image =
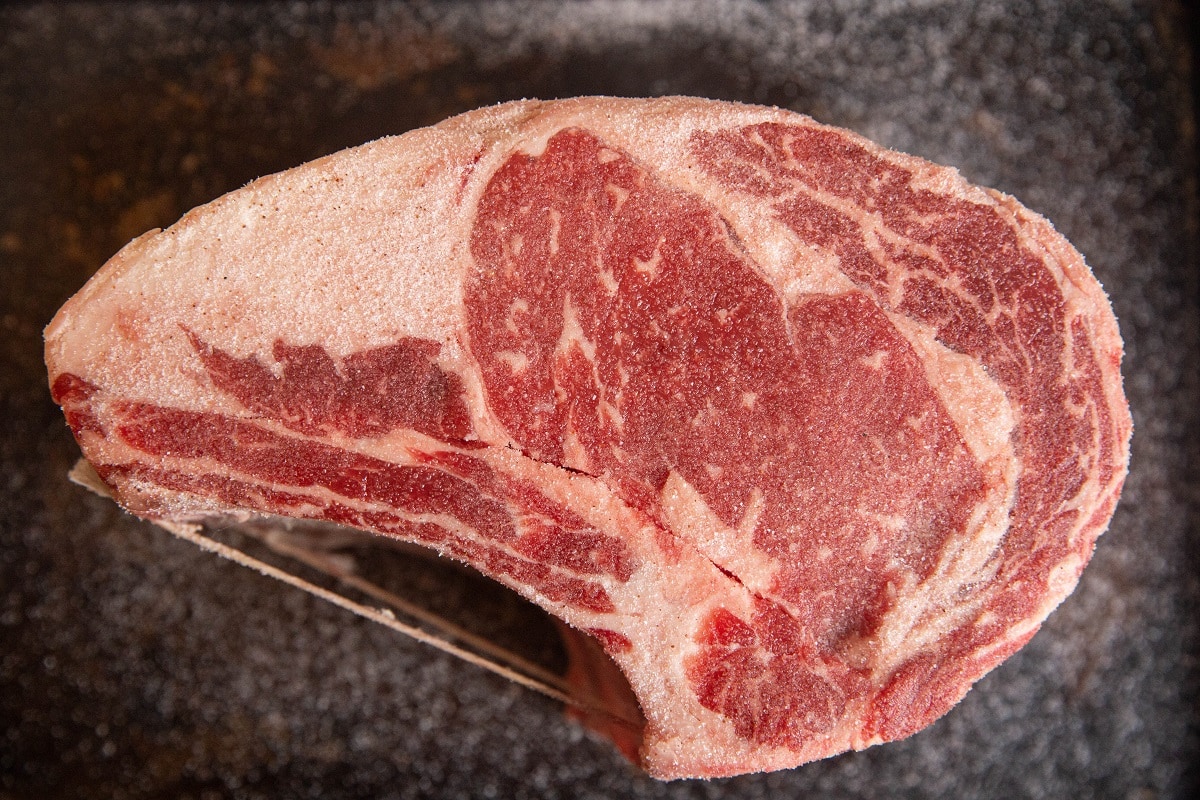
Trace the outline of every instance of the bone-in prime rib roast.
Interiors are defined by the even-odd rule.
[[[586,99],[505,104],[333,155],[247,185],[124,247],[60,312],[45,332],[50,384],[86,457],[123,507],[144,518],[177,523],[245,511],[327,520],[430,546],[501,581],[599,642],[627,677],[645,716],[642,763],[656,777],[717,776],[782,768],[912,734],[946,713],[980,677],[1022,646],[1073,587],[1112,515],[1126,471],[1131,424],[1120,381],[1121,340],[1106,297],[1076,251],[1043,219],[1003,194],[969,185],[957,173],[785,111],[702,100]]]

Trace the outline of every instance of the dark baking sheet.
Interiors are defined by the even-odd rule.
[[[1194,127],[1182,11],[1176,3],[1010,2],[576,2],[572,3],[35,5],[0,8],[0,271],[3,336],[0,569],[0,797],[1016,797],[1184,798],[1197,796],[1198,735],[1198,338]],[[681,93],[783,105],[962,170],[968,178],[1012,193],[1048,217],[1082,250],[1112,297],[1127,344],[1126,385],[1134,411],[1133,467],[1121,505],[1078,589],[1025,649],[982,681],[945,719],[909,740],[771,775],[659,784],[637,773],[606,744],[565,720],[557,704],[174,539],[64,480],[77,451],[45,388],[39,331],[65,299],[127,239],[266,172],[495,101],[592,93],[643,95]],[[395,574],[405,590],[554,666],[563,660],[548,621],[512,596],[453,570],[401,558]]]

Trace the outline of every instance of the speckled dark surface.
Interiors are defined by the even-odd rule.
[[[182,4],[0,8],[0,397],[0,798],[109,797],[1012,797],[1181,798],[1198,796],[1200,480],[1195,152],[1183,21],[1174,3],[929,2],[812,3],[454,3],[429,6]],[[660,785],[640,775],[607,746],[564,719],[556,704],[174,539],[65,481],[77,451],[44,385],[39,332],[62,301],[129,238],[264,173],[494,101],[591,93],[638,95],[683,93],[784,105],[859,131],[887,145],[959,167],[970,179],[1008,191],[1047,216],[1081,249],[1112,297],[1127,344],[1126,386],[1134,411],[1133,465],[1124,498],[1078,589],[1024,650],[986,678],[944,720],[909,740],[771,775]],[[554,665],[562,660],[546,620],[504,592],[417,559],[396,567],[406,590]]]

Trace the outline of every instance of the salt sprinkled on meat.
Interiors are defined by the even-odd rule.
[[[782,768],[912,734],[947,712],[977,679],[1023,645],[1074,586],[1113,511],[1126,473],[1130,421],[1120,382],[1121,342],[1106,297],[1076,251],[1044,220],[1005,195],[970,185],[955,173],[782,110],[698,100],[585,99],[497,105],[260,180],[126,246],[57,316],[46,332],[51,387],[86,456],[123,506],[146,518],[175,522],[245,511],[327,520],[427,545],[497,578],[600,642],[628,679],[645,715],[641,760],[656,777],[715,776]]]

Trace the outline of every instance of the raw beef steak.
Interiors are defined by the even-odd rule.
[[[772,770],[910,735],[944,714],[976,680],[1024,644],[1074,585],[1112,514],[1126,471],[1131,423],[1120,382],[1121,341],[1107,299],[1075,250],[1043,219],[1002,194],[966,184],[955,171],[882,149],[850,133],[780,110],[688,99],[592,99],[504,104],[344,152],[253,183],[127,245],[60,312],[45,332],[50,384],[85,455],[125,508],[145,518],[178,521],[249,511],[329,520],[429,545],[500,580],[600,642],[628,678],[645,714],[642,763],[661,779]]]

